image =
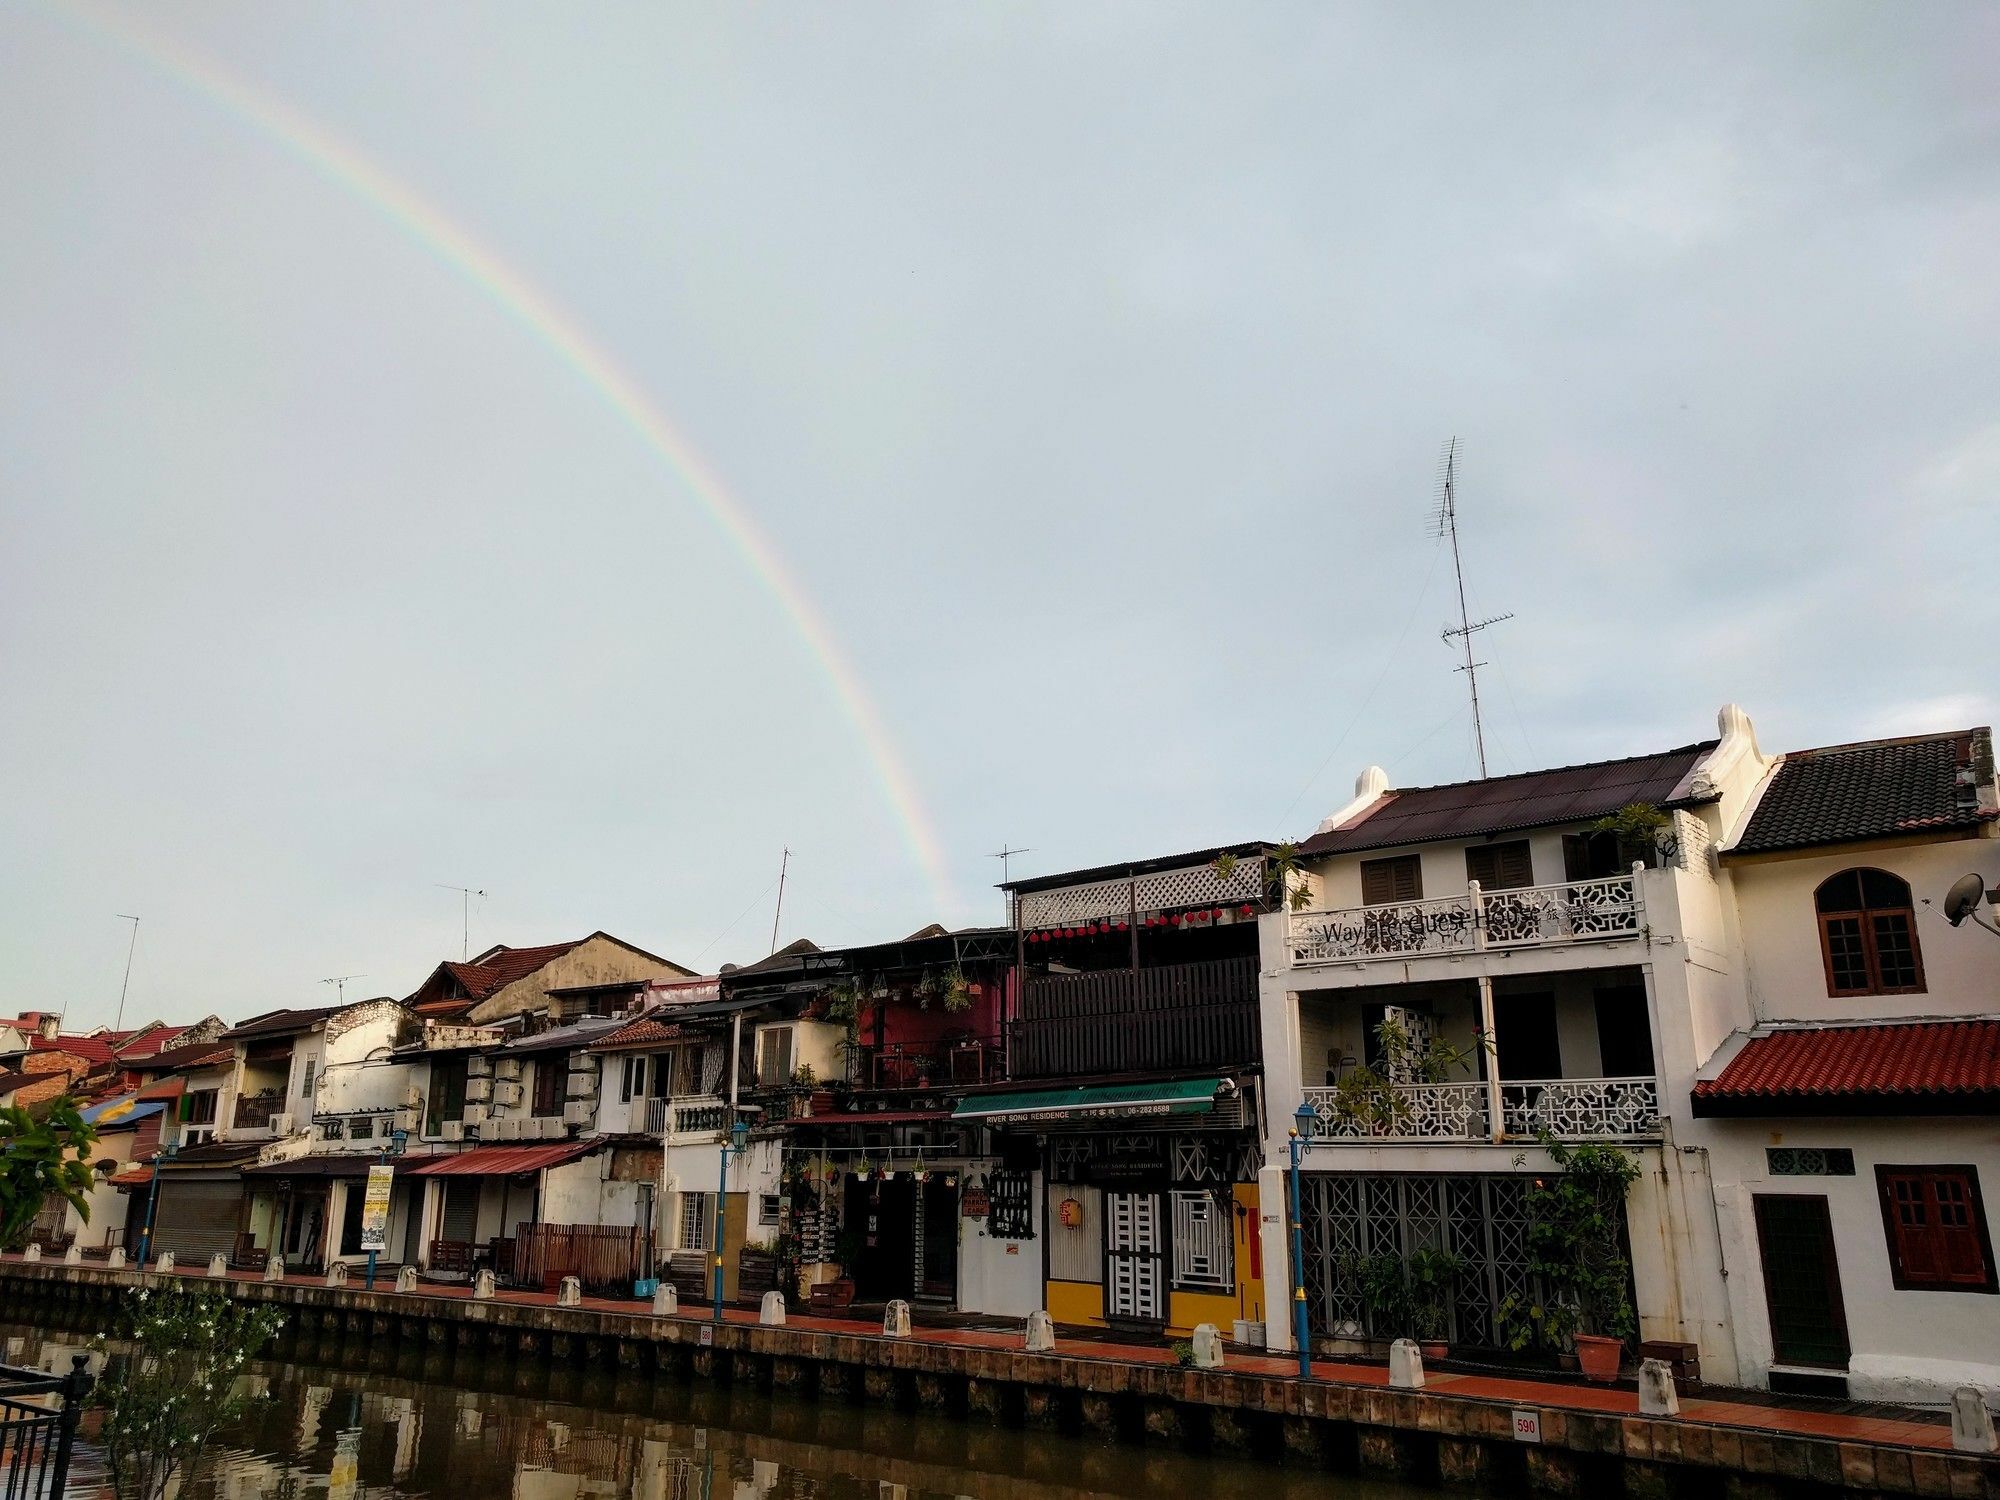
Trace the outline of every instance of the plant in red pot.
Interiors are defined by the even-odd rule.
[[[1625,1199],[1639,1167],[1627,1152],[1600,1144],[1567,1145],[1544,1134],[1541,1142],[1557,1169],[1534,1180],[1526,1196],[1530,1268],[1542,1295],[1532,1300],[1512,1296],[1501,1306],[1501,1324],[1509,1346],[1519,1351],[1533,1345],[1553,1354],[1571,1348],[1586,1378],[1607,1384],[1617,1379],[1625,1341],[1637,1330],[1631,1295],[1631,1265],[1625,1251]]]

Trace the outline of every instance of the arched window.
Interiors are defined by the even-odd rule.
[[[1840,872],[1819,885],[1815,895],[1829,996],[1923,992],[1924,983],[1909,884],[1880,869],[1862,868]]]

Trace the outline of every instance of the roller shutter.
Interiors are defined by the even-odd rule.
[[[231,1255],[234,1251],[242,1203],[242,1185],[236,1178],[223,1181],[176,1181],[169,1173],[160,1184],[153,1237],[154,1252],[173,1251],[177,1262],[188,1265],[204,1264],[215,1254]]]

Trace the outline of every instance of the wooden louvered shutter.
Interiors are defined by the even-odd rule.
[[[1968,1174],[1953,1171],[1933,1173],[1927,1180],[1943,1278],[1954,1284],[1983,1286],[1988,1278],[1985,1251],[1975,1214],[1975,1196]]]
[[[1468,879],[1478,881],[1484,891],[1526,887],[1533,883],[1529,845],[1524,839],[1505,843],[1467,847],[1466,852]]]
[[[1363,861],[1361,866],[1364,905],[1377,905],[1421,899],[1421,873],[1419,858],[1414,855]]]
[[[1893,1239],[1892,1249],[1903,1280],[1914,1283],[1936,1283],[1944,1278],[1944,1257],[1923,1174],[1915,1172],[1885,1173],[1884,1185]]]

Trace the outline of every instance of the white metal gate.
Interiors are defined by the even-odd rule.
[[[1105,1304],[1107,1317],[1165,1321],[1166,1313],[1163,1230],[1160,1193],[1107,1191],[1105,1195],[1106,1250],[1105,1263]]]

